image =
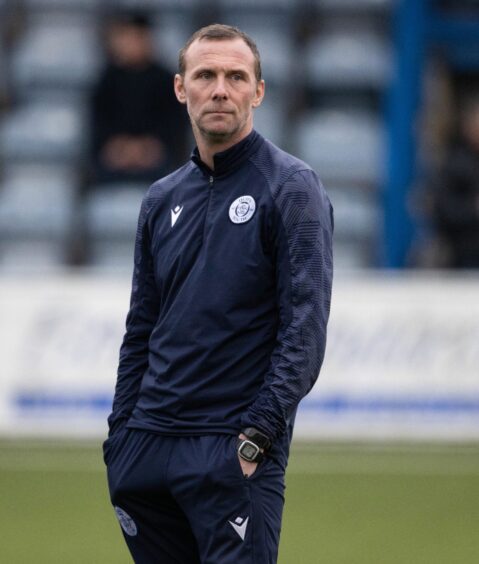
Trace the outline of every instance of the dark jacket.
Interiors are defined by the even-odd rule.
[[[173,89],[173,74],[158,64],[153,62],[141,68],[122,67],[111,62],[107,64],[92,91],[90,119],[92,161],[97,162],[103,146],[115,135],[143,136],[147,135],[159,140],[163,145],[165,153],[164,158],[169,167],[168,173],[184,159],[184,147],[188,125],[186,110],[176,99]]]
[[[437,230],[449,246],[451,257],[451,266],[459,268],[479,268],[479,152],[475,151],[465,144],[459,144],[450,152],[442,169],[433,184],[434,212],[434,219]]]
[[[170,435],[237,434],[244,426],[254,426],[284,445],[289,442],[297,405],[317,379],[324,355],[332,285],[332,207],[315,173],[305,163],[282,151],[253,131],[248,137],[228,150],[216,155],[214,173],[201,161],[196,150],[189,163],[152,186],[143,201],[137,233],[132,295],[120,360],[113,410],[108,422],[113,431],[128,421],[128,426]]]

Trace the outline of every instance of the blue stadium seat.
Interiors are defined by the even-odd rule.
[[[374,266],[377,262],[373,248],[369,242],[349,240],[350,241],[336,241],[334,245],[334,265],[335,271],[346,271],[362,269]]]
[[[371,240],[377,236],[381,219],[377,196],[356,186],[344,187],[337,187],[333,186],[328,186],[328,193],[334,208],[335,220],[335,239],[346,241],[348,240],[363,241]]]
[[[43,160],[50,161],[73,161],[81,154],[84,147],[84,126],[83,117],[80,109],[74,106],[42,102],[35,102],[19,108],[6,115],[0,127],[0,148],[7,161]]]
[[[75,89],[88,87],[95,78],[102,61],[102,53],[98,43],[97,30],[91,19],[82,17],[78,20],[53,15],[47,19],[42,18],[33,20],[13,53],[12,62],[12,71],[14,84],[21,94],[30,94],[34,88],[50,87]]]
[[[133,264],[134,250],[134,238],[115,241],[107,240],[95,240],[90,250],[89,267],[93,270],[99,272],[117,273],[131,276]]]
[[[148,187],[143,184],[129,184],[119,183],[117,184],[105,185],[91,187],[89,196],[85,205],[86,220],[88,229],[94,240],[105,239],[112,240],[116,239],[134,241],[139,212],[142,199]]]
[[[376,115],[359,111],[321,110],[302,116],[296,129],[296,146],[300,156],[318,171],[321,178],[326,182],[375,185],[381,180],[383,172],[382,167],[385,160],[384,126],[381,121]]]
[[[336,186],[332,184],[327,185],[327,191],[334,208],[335,226],[335,234],[334,257],[335,269],[350,269],[371,267],[376,263],[375,250],[381,231],[381,213],[377,195],[359,186]]]
[[[33,238],[28,240],[22,239],[15,239],[10,241],[0,240],[0,272],[3,274],[23,274],[34,273],[36,276],[38,273],[62,270],[64,269],[66,250],[64,241],[60,240],[42,240],[37,238]]]
[[[158,60],[162,61],[172,72],[176,73],[178,69],[178,57],[180,49],[183,47],[187,40],[195,30],[191,14],[185,14],[173,12],[163,14],[155,21],[154,34],[155,49]]]
[[[254,111],[254,123],[255,129],[268,139],[277,145],[283,148],[285,147],[285,120],[286,118],[285,103],[281,96],[280,91],[267,88],[265,97],[261,106]]]
[[[391,68],[391,61],[390,46],[385,37],[371,30],[352,25],[348,21],[348,25],[327,29],[318,34],[307,46],[305,54],[305,77],[310,86],[318,88],[327,86],[340,87],[364,87],[383,88],[388,81]]]
[[[263,74],[266,81],[274,85],[281,86],[290,81],[293,49],[291,31],[291,21],[287,14],[279,13],[249,13],[239,10],[224,10],[221,19],[222,23],[236,26],[251,36],[257,44],[262,60]]]
[[[148,187],[141,184],[112,184],[107,186],[92,187],[85,208],[86,224],[90,235],[91,245],[90,251],[92,267],[100,270],[130,272],[133,264],[134,242],[141,201]]]
[[[0,187],[0,227],[1,239],[34,239],[63,240],[71,228],[74,211],[74,202],[78,181],[74,171],[67,167],[36,165],[25,165],[8,168]]]

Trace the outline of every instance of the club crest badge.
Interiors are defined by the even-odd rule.
[[[229,217],[232,222],[236,224],[241,224],[246,222],[250,220],[255,213],[256,205],[255,201],[253,197],[248,195],[246,195],[238,198],[232,203],[229,209]]]
[[[129,536],[137,536],[137,527],[135,523],[131,517],[124,510],[117,506],[115,506],[114,509],[119,522],[124,532]]]

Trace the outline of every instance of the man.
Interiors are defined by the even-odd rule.
[[[236,28],[216,24],[197,31],[182,49],[174,87],[178,100],[187,106],[197,146],[189,163],[151,187],[142,204],[137,235],[133,286],[127,329],[121,351],[117,384],[105,453],[111,498],[135,563],[269,564],[276,562],[284,497],[284,476],[297,404],[315,382],[323,359],[332,280],[332,209],[324,190],[308,165],[278,149],[253,130],[253,110],[262,103],[264,88],[258,51],[252,40]]]
[[[179,154],[182,150],[187,128],[187,121],[182,108],[178,103],[171,88],[173,74],[155,61],[151,23],[147,15],[140,12],[120,12],[113,17],[107,28],[107,38],[108,58],[107,63],[93,90],[91,100],[91,134],[92,164],[94,180],[98,183],[119,182],[151,182],[160,176],[172,171],[178,163]]]

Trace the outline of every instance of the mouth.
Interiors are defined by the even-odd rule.
[[[205,112],[207,114],[215,114],[226,115],[234,113],[232,111],[218,110],[214,110]]]

